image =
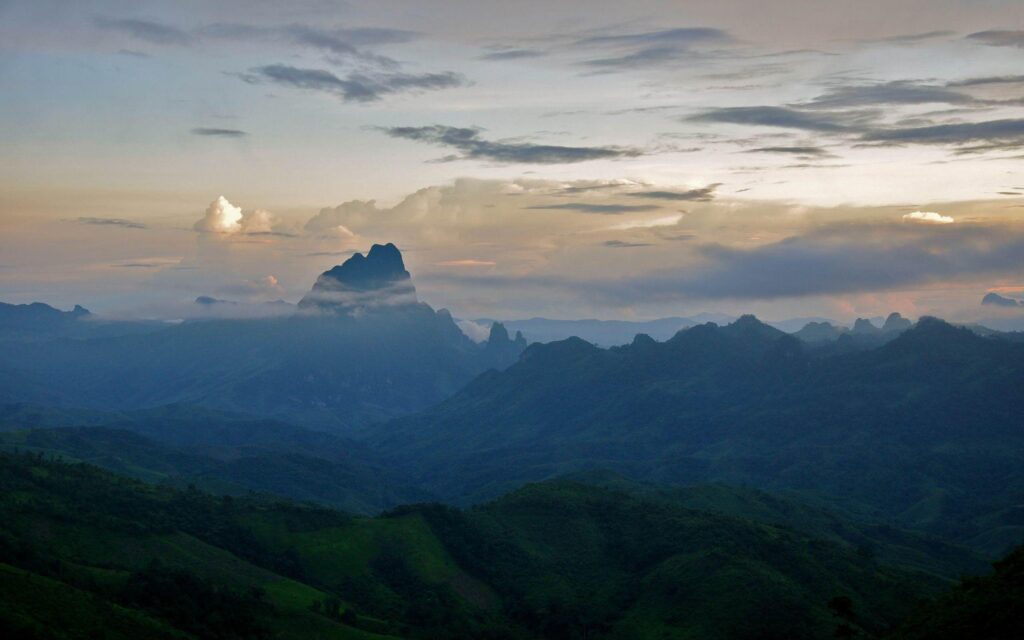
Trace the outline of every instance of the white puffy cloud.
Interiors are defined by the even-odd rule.
[[[242,234],[246,235],[280,233],[288,233],[281,221],[272,213],[264,209],[257,209],[244,211],[239,207],[234,205],[223,196],[218,196],[208,207],[203,217],[193,225],[194,229],[202,233],[209,233],[225,235]]]
[[[934,224],[950,224],[956,222],[953,217],[944,215],[934,212],[915,211],[902,216],[903,220],[911,222]]]
[[[193,228],[197,231],[215,233],[237,233],[241,228],[241,221],[243,217],[241,208],[234,205],[221,195],[216,198],[208,207],[202,219],[196,222]]]
[[[339,227],[344,230],[344,234],[351,235],[352,233],[346,225],[356,224],[360,225],[372,222],[373,217],[380,213],[375,200],[364,201],[358,200],[353,200],[331,208],[324,208],[305,224],[305,230],[310,233],[339,232]]]

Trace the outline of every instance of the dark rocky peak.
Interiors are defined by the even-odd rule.
[[[91,312],[77,304],[72,310],[65,312],[41,302],[34,302],[29,304],[14,304],[0,303],[0,325],[32,330],[46,328],[91,316]]]
[[[650,335],[643,333],[637,333],[632,342],[632,347],[649,347],[658,344]]]
[[[311,307],[349,312],[353,310],[413,305],[417,302],[415,290],[409,273],[405,268],[401,253],[394,244],[389,243],[385,245],[374,244],[366,255],[357,253],[340,265],[336,266],[320,275],[310,292],[300,301],[299,306],[303,308]]]
[[[520,352],[524,351],[527,347],[528,343],[525,337],[521,331],[517,331],[514,338],[513,343]]]
[[[526,339],[518,331],[514,340],[511,339],[505,326],[500,322],[494,322],[491,327],[488,340],[485,345],[485,356],[490,359],[489,365],[502,368],[515,362],[527,347]]]
[[[793,334],[797,338],[806,342],[829,342],[837,339],[847,331],[842,327],[837,327],[828,322],[809,322],[802,328]]]
[[[871,321],[865,318],[857,318],[855,321],[851,331],[854,334],[875,334],[881,330],[874,325]]]
[[[785,335],[783,332],[761,321],[753,315],[749,314],[745,314],[732,323],[726,326],[721,328],[721,332],[726,335],[738,336],[747,339],[769,339],[773,340]]]
[[[911,328],[913,324],[910,320],[905,318],[899,312],[892,312],[886,319],[883,325],[882,330],[886,332],[901,332]]]
[[[522,353],[521,361],[531,361],[531,364],[547,366],[559,366],[576,359],[589,357],[603,352],[600,348],[578,337],[574,336],[563,340],[545,343],[533,343]]]
[[[491,326],[487,343],[489,347],[497,347],[512,343],[505,325],[500,322],[494,322]]]
[[[982,306],[1011,307],[1017,307],[1024,306],[1024,302],[1019,301],[1015,299],[1005,297],[994,292],[988,292],[983,298],[981,302]]]
[[[897,350],[912,351],[921,355],[936,356],[940,354],[963,353],[978,355],[986,351],[989,345],[999,345],[998,341],[982,338],[966,328],[954,326],[941,319],[930,316],[922,316],[912,328],[902,333],[887,346]]]

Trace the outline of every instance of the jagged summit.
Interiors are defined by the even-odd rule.
[[[349,311],[361,308],[394,307],[417,303],[416,293],[409,273],[405,268],[402,254],[393,243],[373,245],[367,254],[356,253],[342,264],[334,267],[320,275],[310,292],[300,301],[299,306],[303,308],[317,307],[325,309]]]

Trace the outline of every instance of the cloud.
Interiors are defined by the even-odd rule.
[[[868,43],[910,44],[942,38],[947,38],[955,35],[955,32],[948,30],[937,30],[933,31],[898,35],[880,38],[861,40],[861,42]]]
[[[483,324],[468,320],[461,319],[456,321],[457,325],[464,334],[476,343],[482,343],[488,341],[490,330],[489,324]]]
[[[543,205],[539,205],[527,207],[527,209],[536,210],[563,210],[587,213],[604,214],[610,214],[612,215],[625,213],[650,211],[659,209],[661,207],[653,205],[598,204],[587,203],[560,203],[562,204]]]
[[[543,57],[548,54],[543,51],[535,49],[507,49],[503,50],[495,51],[480,56],[481,60],[496,61],[516,60]]]
[[[821,158],[834,157],[825,149],[818,146],[771,146],[750,149],[743,152],[748,153],[788,154],[793,155],[817,157]]]
[[[200,136],[235,138],[245,137],[248,133],[242,130],[222,128],[210,128],[201,127],[190,130],[192,134]]]
[[[642,68],[674,62],[693,57],[698,47],[731,43],[733,38],[725,31],[714,28],[673,28],[661,30],[623,34],[611,34],[593,35],[576,40],[571,46],[578,48],[596,49],[605,52],[603,56],[589,59],[582,62],[587,66],[609,70],[635,68]]]
[[[254,298],[273,296],[280,296],[284,291],[275,275],[267,275],[262,277],[252,279],[248,279],[238,283],[221,286],[217,290],[219,293],[232,295],[242,295]]]
[[[233,205],[223,196],[219,196],[208,207],[203,217],[192,226],[196,231],[215,233],[235,233],[241,229],[242,209]]]
[[[722,183],[714,183],[704,187],[680,191],[653,190],[627,193],[626,196],[676,201],[708,202],[714,199],[716,190]]]
[[[497,290],[510,287],[546,289],[563,296],[574,294],[589,300],[618,305],[674,303],[690,300],[766,300],[810,296],[828,296],[892,290],[952,281],[963,281],[1018,270],[1024,246],[1024,234],[1009,227],[979,227],[857,225],[842,224],[823,227],[803,234],[751,248],[733,247],[712,243],[693,246],[697,260],[682,267],[658,269],[629,276],[598,279],[570,278],[560,274],[523,277],[495,275],[447,274],[434,277],[448,285],[461,284]]]
[[[305,223],[304,228],[309,233],[321,233],[329,230],[344,229],[344,235],[353,235],[347,225],[361,226],[373,222],[374,217],[380,213],[374,200],[365,201],[352,200],[332,208],[324,208],[316,215]]]
[[[641,156],[642,152],[636,148],[611,146],[599,147],[579,147],[537,144],[526,142],[489,141],[480,137],[481,129],[434,125],[419,127],[397,127],[381,128],[383,132],[392,137],[457,149],[462,155],[444,159],[446,160],[469,159],[481,159],[507,163],[552,164],[574,163],[594,160]]]
[[[929,212],[915,211],[902,216],[902,220],[913,222],[936,224],[950,224],[955,222],[954,218],[949,216],[945,216],[935,212]]]
[[[435,263],[439,266],[454,267],[488,267],[496,265],[496,261],[472,259],[460,259],[458,260],[448,260]]]
[[[932,103],[938,103],[959,105],[977,102],[973,97],[950,89],[945,86],[920,84],[912,81],[902,80],[884,83],[841,86],[834,87],[810,101],[798,106],[808,109],[829,109],[901,104],[912,105]]]
[[[1024,47],[1024,30],[988,30],[969,34],[966,38],[972,40],[991,46],[1001,46]]]
[[[864,122],[875,115],[862,112],[830,113],[807,112],[787,107],[769,106],[753,106],[751,107],[727,107],[710,109],[684,119],[690,122],[718,123],[763,126],[831,133],[843,133],[862,130]]]
[[[990,143],[976,148],[968,148],[963,151],[984,151],[1004,148],[1013,149],[1024,145],[1024,119],[1002,119],[977,122],[944,124],[919,127],[878,129],[864,133],[860,138],[865,141],[893,145],[909,144],[946,145],[958,146],[981,142]]]
[[[114,226],[131,229],[145,229],[149,228],[145,224],[129,220],[116,218],[84,217],[77,218],[77,223],[84,224],[102,226]]]
[[[207,233],[223,235],[273,235],[289,237],[294,235],[286,230],[272,213],[264,209],[257,209],[245,211],[234,205],[223,196],[219,196],[208,207],[203,217],[193,225],[193,229],[202,233]]]
[[[946,86],[951,87],[967,87],[996,84],[1020,84],[1024,83],[1024,75],[1003,75],[999,76],[987,76],[968,78],[956,81],[947,82]]]
[[[347,102],[370,102],[380,100],[383,96],[396,93],[438,90],[465,86],[469,83],[463,75],[452,72],[413,74],[394,72],[354,72],[342,77],[323,69],[300,68],[281,64],[274,64],[251,69],[248,73],[238,74],[241,79],[252,84],[267,82],[300,89],[331,94]]]
[[[407,30],[386,28],[337,28],[329,29],[299,24],[294,24],[277,27],[267,27],[236,23],[216,23],[202,28],[198,31],[203,38],[229,40],[241,42],[264,41],[279,41],[325,52],[332,62],[353,62],[385,69],[396,69],[401,65],[392,58],[361,49],[362,47],[410,42],[420,37],[419,33]]]
[[[135,38],[152,44],[165,45],[184,45],[189,43],[192,39],[189,34],[178,28],[158,22],[140,19],[121,19],[99,18],[94,22],[99,28],[123,33]]]
[[[654,246],[650,243],[630,242],[618,240],[608,240],[601,244],[605,247],[612,248],[636,248]]]
[[[675,215],[666,216],[653,219],[633,221],[622,223],[609,228],[616,231],[639,229],[652,229],[660,227],[672,227],[677,225],[684,218],[683,214],[673,214]],[[692,238],[692,235],[687,234],[686,239]]]

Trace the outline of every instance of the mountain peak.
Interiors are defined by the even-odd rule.
[[[988,292],[983,298],[981,302],[982,306],[1015,307],[1024,306],[1024,303],[1012,298],[1005,297],[995,292]]]
[[[349,311],[360,308],[407,305],[416,303],[416,293],[409,273],[405,268],[402,254],[393,243],[373,245],[366,255],[356,253],[342,264],[334,267],[320,275],[312,289],[299,303],[300,307],[316,307],[336,310]]]
[[[869,319],[863,318],[857,318],[854,323],[851,332],[855,334],[871,334],[876,333],[880,330]]]
[[[895,331],[904,331],[912,327],[913,323],[908,319],[904,318],[899,312],[892,312],[886,319],[881,330],[888,332]]]

